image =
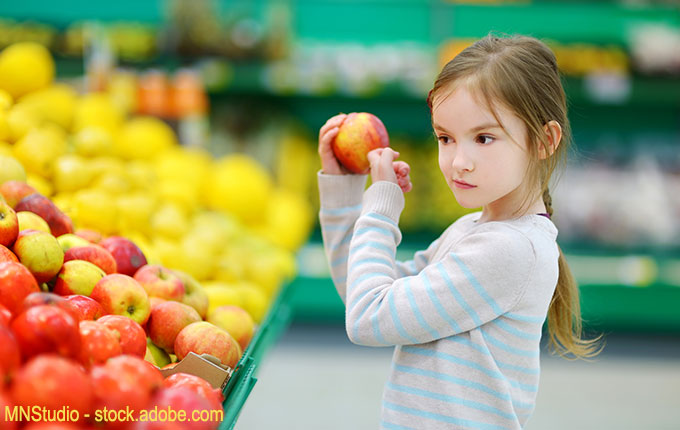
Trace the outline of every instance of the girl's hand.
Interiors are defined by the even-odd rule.
[[[370,166],[371,177],[373,182],[386,181],[398,184],[404,193],[409,192],[412,188],[412,184],[409,177],[410,167],[406,162],[400,161],[394,161],[400,154],[394,151],[390,148],[378,148],[369,152],[367,156]]]
[[[347,116],[346,114],[340,114],[330,118],[321,128],[319,132],[319,141],[318,152],[321,160],[322,168],[322,172],[325,174],[338,175],[349,174],[350,172],[344,167],[341,164],[334,155],[331,144],[338,133],[339,128]]]

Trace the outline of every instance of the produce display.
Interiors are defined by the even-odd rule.
[[[180,146],[172,128],[156,117],[131,115],[107,92],[81,94],[69,85],[54,82],[55,68],[49,52],[39,44],[18,43],[0,52],[0,339],[0,416],[3,429],[32,429],[41,427],[32,421],[63,421],[63,428],[90,428],[104,423],[106,428],[216,428],[222,418],[223,392],[198,376],[179,372],[164,378],[160,368],[171,368],[190,353],[210,355],[224,367],[234,369],[282,286],[295,273],[294,252],[308,237],[314,215],[305,198],[279,186],[265,167],[247,155],[231,154],[215,159],[209,152]]]

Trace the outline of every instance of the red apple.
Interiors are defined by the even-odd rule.
[[[13,334],[8,327],[0,325],[0,393],[8,380],[9,381],[21,364],[21,355],[19,346]]]
[[[119,315],[105,315],[96,321],[117,332],[119,336],[119,341],[122,349],[122,353],[140,357],[144,357],[146,352],[147,343],[145,331],[140,324],[127,317]]]
[[[153,311],[154,307],[161,303],[163,303],[167,300],[157,297],[149,297],[150,307],[151,311]]]
[[[4,305],[0,304],[0,326],[9,327],[9,324],[12,318],[12,314]]]
[[[223,413],[210,413],[211,407],[210,402],[186,386],[179,386],[175,387],[165,387],[159,390],[153,398],[148,409],[169,411],[167,413],[181,413],[190,420],[193,413],[195,413],[206,420],[199,420],[191,421],[191,430],[212,430],[217,429],[223,417]],[[141,427],[146,429],[158,427]]]
[[[16,374],[11,387],[11,395],[17,406],[26,407],[43,407],[49,410],[59,410],[63,408],[78,411],[81,418],[92,410],[93,398],[93,391],[91,386],[90,379],[80,365],[74,361],[55,355],[48,354],[36,357],[27,362]]]
[[[16,419],[11,419],[7,414],[11,412],[14,407],[15,406],[8,393],[4,393],[0,388],[0,427],[4,430],[17,430],[18,426]]]
[[[86,321],[79,322],[79,329],[81,337],[81,348],[79,360],[87,369],[96,364],[105,363],[109,358],[123,354],[119,339],[119,333],[96,321]]]
[[[7,202],[0,201],[0,245],[7,246],[11,246],[17,238],[19,231],[19,224],[16,212],[12,208]]]
[[[81,343],[77,320],[67,311],[56,306],[44,305],[31,307],[19,315],[11,322],[10,327],[19,345],[24,359],[45,353],[55,353],[67,357],[77,357],[80,351]]]
[[[95,265],[87,261],[81,260],[73,260],[64,262],[57,276],[53,291],[57,294],[62,295],[71,295],[75,294],[89,296],[97,283],[107,274],[104,271]]]
[[[212,355],[220,360],[225,365],[234,368],[241,356],[242,351],[239,345],[233,337],[226,331],[208,322],[203,321],[190,324],[181,330],[175,339],[174,350],[178,360],[182,360],[189,352],[193,352],[199,355],[206,353]]]
[[[117,265],[117,272],[129,276],[133,276],[139,268],[147,264],[146,258],[140,248],[133,242],[126,238],[118,236],[111,236],[101,241],[99,244],[110,252],[113,256]]]
[[[102,307],[98,302],[91,298],[83,295],[79,295],[69,295],[64,297],[65,301],[69,303],[77,312],[79,321],[88,320],[99,320],[105,313]]]
[[[143,287],[133,278],[129,276],[121,274],[110,274],[102,278],[95,286],[90,296],[101,304],[106,314],[122,315],[130,318],[142,325],[146,323],[150,313],[150,306],[147,294]]]
[[[78,229],[73,233],[85,239],[94,244],[98,244],[103,238],[102,234],[97,231],[89,229]]]
[[[79,246],[72,247],[65,251],[64,261],[79,260],[89,261],[99,267],[107,274],[117,273],[117,269],[116,262],[113,256],[109,251],[98,245],[94,244]]]
[[[0,245],[0,262],[10,261],[14,262],[18,262],[18,258],[16,256],[11,250],[6,247],[2,245]]]
[[[38,192],[36,189],[24,182],[15,180],[11,180],[5,182],[0,185],[0,193],[7,203],[13,208],[14,208],[20,200],[27,196]]]
[[[40,216],[47,222],[50,227],[52,235],[56,237],[69,233],[73,233],[73,225],[71,219],[58,208],[51,200],[39,193],[34,193],[23,198],[16,204],[15,211],[28,211],[33,212]]]
[[[24,430],[92,430],[88,427],[82,427],[76,424],[69,422],[64,422],[59,421],[55,422],[32,422],[21,429]]]
[[[247,311],[237,306],[231,305],[223,305],[212,310],[207,317],[207,321],[227,331],[239,344],[242,350],[245,350],[253,336],[255,329],[255,322]]]
[[[374,149],[388,147],[389,145],[389,137],[384,125],[379,118],[372,114],[364,112],[359,113],[349,113],[341,125],[337,134],[331,145],[335,155],[342,165],[350,171],[354,173],[366,173],[369,167],[369,163],[367,157],[367,153]]]
[[[152,310],[147,325],[147,330],[153,343],[164,350],[169,353],[174,353],[174,346],[176,337],[183,328],[192,323],[202,321],[200,315],[190,306],[174,301],[166,301],[155,306]]]
[[[144,288],[150,297],[158,297],[169,300],[181,301],[184,295],[185,289],[182,280],[172,271],[160,265],[154,264],[147,264],[138,269],[134,277]]]
[[[188,273],[178,270],[173,270],[182,281],[184,283],[185,291],[184,297],[182,298],[181,302],[194,308],[198,312],[202,319],[205,319],[209,305],[209,297],[200,283]]]
[[[25,230],[20,232],[14,245],[13,250],[19,260],[33,275],[38,283],[42,283],[51,280],[59,271],[63,263],[64,253],[56,238],[49,233],[33,230]]]
[[[211,406],[211,409],[222,409],[222,404],[224,400],[224,396],[220,390],[212,387],[211,384],[204,379],[194,375],[180,372],[171,375],[166,378],[163,383],[165,387],[186,387],[198,394],[209,402]]]
[[[80,314],[76,307],[72,303],[68,302],[65,298],[56,294],[48,292],[34,292],[25,297],[22,303],[21,311],[20,313],[30,308],[35,306],[48,305],[55,306],[65,310],[68,312],[78,321],[80,320]]]
[[[13,315],[17,315],[22,309],[22,303],[25,297],[34,292],[39,292],[40,289],[34,277],[26,267],[17,262],[0,262],[0,304],[4,305]]]

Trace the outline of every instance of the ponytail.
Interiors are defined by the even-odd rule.
[[[579,296],[579,288],[564,255],[558,245],[559,255],[558,263],[559,273],[558,281],[548,311],[548,323],[549,343],[552,351],[566,358],[570,355],[574,358],[591,358],[598,354],[602,348],[598,343],[601,339],[601,335],[594,339],[587,340],[582,338],[582,325]],[[547,187],[543,194],[543,198],[548,214],[552,216],[552,201]]]

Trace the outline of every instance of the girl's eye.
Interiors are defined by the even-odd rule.
[[[495,140],[494,139],[492,136],[486,135],[479,135],[477,138],[477,142],[483,145],[486,145],[491,143]]]
[[[444,135],[442,135],[437,137],[438,141],[439,142],[445,145],[446,143],[447,145],[450,141],[449,137]]]

